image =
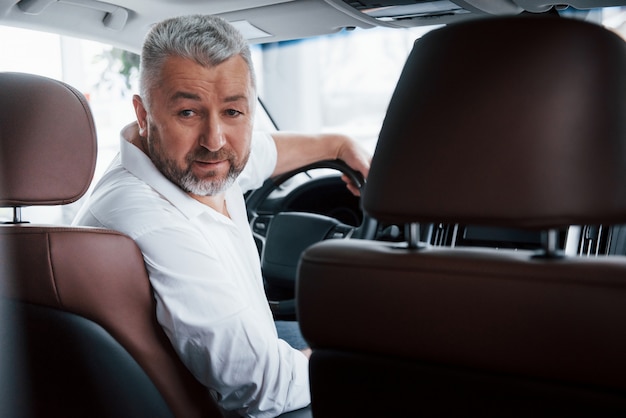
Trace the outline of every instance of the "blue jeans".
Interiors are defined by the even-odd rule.
[[[289,321],[279,320],[274,322],[275,323],[279,337],[289,343],[293,347],[297,349],[301,349],[309,347],[308,345],[302,336],[300,330],[298,321]]]

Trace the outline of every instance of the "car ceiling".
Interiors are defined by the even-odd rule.
[[[547,0],[105,0],[0,0],[0,24],[10,26],[41,30],[109,43],[138,53],[144,37],[151,25],[168,17],[187,14],[216,14],[240,25],[246,34],[248,29],[257,30],[246,35],[251,43],[264,43],[303,38],[336,32],[346,28],[370,28],[378,26],[405,27],[445,24],[459,20],[500,15],[513,15],[525,12],[538,13],[548,11],[555,5],[568,5],[581,10],[597,7],[625,5],[626,0],[571,0],[567,2]],[[384,15],[375,18],[371,13]]]

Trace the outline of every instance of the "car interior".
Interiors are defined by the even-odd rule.
[[[626,9],[626,0],[571,0],[565,3],[541,0],[209,0],[205,1],[145,0],[0,0],[0,26],[33,29],[101,41],[137,54],[151,24],[176,14],[219,14],[240,29],[252,44],[266,47],[356,30],[434,28],[415,41],[396,81],[377,138],[367,180],[340,161],[324,161],[272,179],[245,195],[251,229],[259,250],[268,301],[276,319],[298,322],[313,352],[310,363],[311,405],[281,417],[528,416],[623,416],[626,412],[626,339],[620,331],[626,320],[626,46],[622,34],[587,18],[600,9]],[[64,81],[25,72],[0,70],[0,204],[12,217],[0,223],[0,416],[23,417],[226,417],[207,388],[200,384],[178,358],[156,318],[154,297],[140,251],[131,238],[112,230],[36,222],[24,215],[30,207],[71,206],[89,192],[96,170],[99,139],[89,97]],[[346,190],[341,173],[362,186],[360,199]]]

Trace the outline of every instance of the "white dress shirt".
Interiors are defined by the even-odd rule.
[[[164,177],[141,150],[121,137],[121,150],[76,217],[75,224],[109,228],[126,234],[136,241],[143,254],[157,302],[157,318],[183,361],[196,377],[213,392],[223,409],[237,411],[243,416],[268,417],[306,406],[310,401],[307,357],[278,337],[264,291],[258,253],[248,224],[243,191],[257,187],[272,173],[276,163],[276,148],[271,136],[257,133],[253,137],[249,162],[237,181],[226,193],[226,202],[229,218],[192,198]]]

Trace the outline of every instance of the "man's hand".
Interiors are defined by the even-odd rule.
[[[312,349],[310,348],[306,348],[299,350],[308,358],[306,359],[310,359],[310,357],[312,353]]]
[[[280,132],[272,133],[278,152],[277,163],[272,177],[318,161],[341,159],[349,166],[363,175],[365,180],[368,176],[371,159],[371,155],[353,139],[346,135],[334,134],[326,134],[312,135]],[[358,186],[345,176],[341,176],[349,189],[355,196],[361,196]]]
[[[363,175],[364,181],[368,177],[371,160],[370,154],[363,149],[358,143],[350,138],[346,137],[344,144],[340,148],[337,157],[345,162],[349,166]],[[346,184],[349,190],[356,196],[360,196],[360,192],[359,185],[356,184],[344,174],[342,175],[342,179]]]

